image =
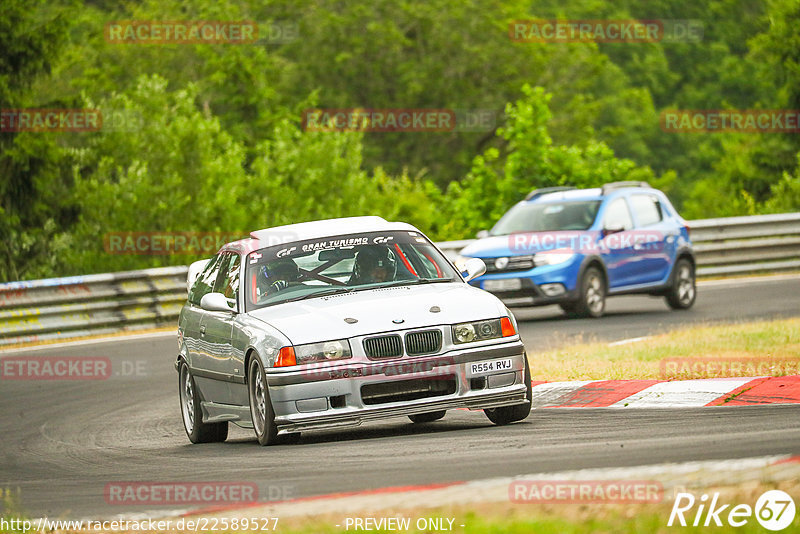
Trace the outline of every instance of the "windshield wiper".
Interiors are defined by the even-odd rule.
[[[379,289],[393,287],[397,287],[407,285],[416,285],[434,283],[453,282],[453,279],[447,278],[438,278],[434,279],[422,278],[417,279],[407,280],[400,280],[386,284],[380,285],[370,289]]]
[[[276,302],[276,304],[298,301],[318,297],[328,296],[342,293],[351,293],[355,290],[352,288],[332,288],[326,290],[300,296]]]

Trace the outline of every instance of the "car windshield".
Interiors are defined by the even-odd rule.
[[[421,233],[410,231],[360,233],[293,242],[261,249],[248,255],[245,278],[247,311],[287,302],[381,287],[442,282],[461,281],[461,277],[435,247]]]
[[[521,203],[516,205],[503,216],[490,231],[490,235],[497,236],[523,232],[586,230],[591,227],[596,217],[601,201],[570,201],[568,202],[546,203]]]

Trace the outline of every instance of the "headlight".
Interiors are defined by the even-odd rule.
[[[550,251],[541,252],[534,255],[534,264],[537,266],[550,265],[554,265],[567,262],[573,258],[576,254],[570,249],[564,248]]]
[[[296,364],[304,364],[316,362],[352,358],[352,353],[348,340],[336,340],[317,343],[295,346]]]
[[[453,337],[455,343],[462,343],[474,341],[476,338],[476,330],[474,325],[470,323],[465,323],[463,324],[455,325],[453,328]]]
[[[453,339],[455,344],[458,344],[497,338],[513,336],[516,332],[508,316],[500,319],[458,324],[452,327]]]

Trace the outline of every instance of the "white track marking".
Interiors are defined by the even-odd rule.
[[[643,408],[662,407],[690,407],[703,406],[725,394],[759,377],[742,378],[707,379],[661,382],[653,385],[612,405],[611,407]]]
[[[608,346],[611,347],[629,344],[649,339],[652,336],[642,336],[638,337],[630,338],[609,343]]]
[[[595,381],[570,381],[566,382],[550,382],[533,386],[532,389],[532,408],[540,408],[548,406],[557,406],[563,403],[562,399],[582,387]]]

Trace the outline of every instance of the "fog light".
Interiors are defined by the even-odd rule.
[[[553,297],[558,296],[564,294],[566,290],[564,285],[559,283],[553,283],[549,284],[544,284],[539,286],[541,290],[545,295],[549,297]]]

